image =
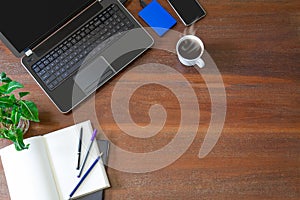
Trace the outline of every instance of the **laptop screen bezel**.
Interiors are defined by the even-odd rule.
[[[83,6],[79,8],[62,21],[56,26],[51,29],[45,34],[40,37],[40,38],[33,42],[26,48],[21,51],[17,50],[14,46],[2,33],[1,31],[0,33],[0,39],[9,50],[17,57],[23,57],[28,49],[32,49],[39,44],[44,40],[50,36],[57,30],[70,20],[77,15],[83,10],[91,5],[96,2],[98,2],[98,0],[87,0],[87,1]]]

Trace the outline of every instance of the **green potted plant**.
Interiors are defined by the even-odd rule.
[[[11,80],[3,71],[0,75],[0,138],[11,140],[14,144],[16,150],[20,151],[29,148],[29,144],[25,145],[23,139],[23,135],[27,130],[29,126],[29,121],[39,122],[38,113],[38,109],[34,102],[22,99],[30,92],[20,92],[16,95],[15,90],[25,87],[21,83]]]

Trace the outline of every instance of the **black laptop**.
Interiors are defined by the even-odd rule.
[[[28,0],[26,1],[7,1],[0,6],[0,38],[3,42],[17,57],[21,57],[21,63],[32,76],[61,112],[67,113],[125,67],[153,44],[153,39],[141,26],[118,0],[102,0],[98,1],[92,0]]]

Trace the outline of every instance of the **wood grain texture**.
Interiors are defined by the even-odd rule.
[[[157,135],[148,139],[133,138],[122,132],[116,124],[111,111],[111,100],[114,87],[123,76],[136,66],[153,62],[168,65],[180,72],[190,83],[196,92],[201,112],[199,128],[195,140],[183,155],[171,165],[153,172],[137,174],[122,172],[108,167],[108,174],[112,187],[105,191],[105,200],[146,200],[159,199],[163,200],[184,199],[192,200],[201,199],[300,199],[300,6],[300,2],[296,0],[285,1],[281,0],[245,1],[240,0],[200,1],[208,15],[187,30],[166,1],[158,0],[178,21],[173,30],[183,33],[187,31],[193,32],[204,41],[206,49],[217,65],[223,79],[227,96],[227,113],[224,128],[217,144],[209,155],[202,159],[197,157],[208,127],[211,115],[210,108],[211,104],[209,94],[204,81],[195,69],[182,66],[172,53],[152,48],[98,91],[95,96],[97,119],[106,135],[113,143],[129,151],[136,152],[149,152],[162,148],[174,138],[180,122],[180,106],[175,95],[167,88],[154,84],[143,86],[136,91],[130,101],[130,113],[135,123],[142,126],[151,122],[148,113],[151,105],[158,103],[164,106],[168,114],[166,124]],[[36,102],[40,111],[40,123],[32,123],[29,131],[25,138],[46,133],[74,124],[73,113],[65,115],[59,112],[21,65],[20,60],[14,57],[4,45],[0,42],[0,69],[16,80],[20,80],[32,94],[27,97]],[[0,164],[0,200],[10,200],[2,164]],[[142,25],[147,26],[137,15],[140,8],[138,1],[134,0],[126,6]],[[136,73],[133,78],[142,82],[144,73]],[[8,141],[0,140],[0,148],[9,145]],[[88,119],[90,114],[82,112],[82,117]],[[152,76],[160,75],[156,70]],[[129,86],[132,82],[123,82]]]

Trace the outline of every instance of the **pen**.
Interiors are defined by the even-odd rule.
[[[78,152],[77,155],[78,153],[78,157],[77,168],[75,169],[79,170],[80,166],[80,161],[81,153],[82,139],[83,129],[81,126],[79,140],[78,148]]]
[[[78,179],[80,177],[83,170],[85,164],[87,160],[88,156],[89,153],[94,140],[97,133],[97,130],[95,129],[92,135],[90,144],[87,152],[85,156],[85,158],[80,171],[78,177],[77,175]]]
[[[69,197],[70,200],[71,198],[82,183],[94,167],[97,163],[102,155],[102,153],[100,153],[100,154],[92,164],[87,171],[83,176],[79,182],[70,194]]]

